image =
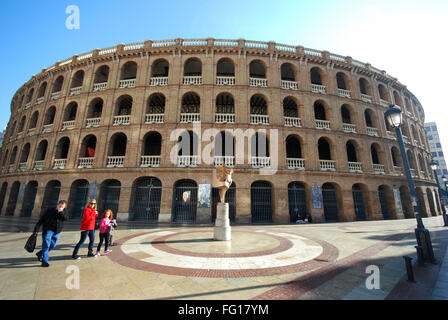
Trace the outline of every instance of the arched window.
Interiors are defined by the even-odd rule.
[[[312,69],[311,67],[310,74],[311,84],[319,85],[322,86],[323,84],[323,78],[321,69],[317,67],[313,67]]]
[[[217,64],[217,77],[234,77],[235,75],[235,68],[234,64],[232,60],[228,58],[223,58],[219,60]]]
[[[138,64],[133,61],[127,61],[123,66],[121,70],[119,85],[119,88],[132,88],[136,86],[137,70],[138,69],[137,65]]]
[[[202,64],[200,60],[196,58],[191,58],[187,60],[184,65],[184,76],[188,77],[193,76],[201,76],[202,74]]]
[[[55,159],[67,159],[70,146],[70,139],[67,137],[62,137],[57,144],[56,149],[55,155]]]
[[[294,69],[292,65],[288,63],[285,63],[281,65],[281,80],[286,81],[296,81],[295,78],[295,74]]]
[[[251,158],[251,164],[253,168],[258,168],[269,167],[270,165],[269,145],[269,141],[265,134],[261,132],[257,132],[252,135],[250,142]]]
[[[189,92],[184,95],[182,99],[181,111],[181,115],[180,121],[181,123],[198,122],[200,121],[200,96],[193,92]]]
[[[158,167],[160,164],[160,160],[162,141],[162,136],[157,132],[149,132],[144,136],[143,140],[141,161],[140,166],[143,167]]]
[[[346,75],[346,74],[342,72],[338,72],[336,75],[337,84],[337,88],[339,89],[346,90],[350,90],[349,83],[349,79]]]
[[[318,141],[318,150],[319,160],[330,160],[332,159],[331,154],[331,150],[329,142],[324,138],[320,138]]]
[[[53,94],[59,93],[62,89],[64,78],[61,74],[56,80],[53,85],[53,88],[52,93],[55,93]],[[52,98],[54,97],[53,95]]]
[[[126,125],[130,124],[130,117],[132,109],[133,99],[132,97],[128,95],[123,95],[125,96],[120,96],[117,100],[115,111],[115,115],[113,120],[113,124],[114,126],[119,125]]]
[[[47,86],[47,82],[46,81],[42,83],[39,89],[37,97],[37,103],[39,103],[43,102],[43,98],[44,98]]]
[[[235,110],[234,101],[233,96],[227,93],[220,93],[216,98],[215,123],[234,123],[235,121]]]
[[[29,125],[29,129],[31,129],[36,128],[39,115],[39,113],[40,112],[36,111],[32,114]]]
[[[109,71],[109,67],[107,65],[103,65],[96,70],[94,80],[94,84],[104,84],[108,82]]]
[[[168,77],[169,73],[169,64],[166,60],[162,59],[158,59],[160,60],[155,61],[152,66],[151,69],[151,78],[164,77]]]
[[[55,106],[51,106],[47,111],[44,118],[44,126],[46,125],[50,125],[54,123],[55,116],[56,110]]]
[[[30,144],[28,143],[26,143],[22,149],[21,155],[19,161],[19,163],[26,163],[28,160],[30,149]]]
[[[348,141],[346,144],[346,150],[348,162],[358,162],[358,160],[356,148],[352,141]]]
[[[389,93],[385,86],[381,84],[378,85],[379,96],[380,94],[380,99],[386,101],[386,102],[390,102]]]
[[[149,124],[150,123],[163,123],[164,121],[165,106],[166,100],[164,95],[160,93],[153,93],[148,99],[146,113],[145,123]]]
[[[371,87],[368,81],[364,78],[360,78],[359,81],[360,90],[361,94],[369,96],[372,96]]]
[[[83,70],[79,70],[74,74],[70,88],[70,95],[80,94],[81,90],[83,84],[84,76],[84,72]]]
[[[111,138],[109,144],[107,162],[106,167],[123,167],[126,153],[127,139],[126,135],[123,133],[115,133]]]
[[[321,102],[317,101],[314,104],[314,115],[316,120],[327,120],[326,115],[326,111],[324,106]]]
[[[302,159],[302,153],[300,140],[296,137],[292,135],[289,135],[286,139],[286,155],[287,159]]]
[[[347,124],[351,124],[351,114],[348,106],[347,105],[343,105],[341,108],[341,114],[342,122]]]
[[[100,125],[102,113],[103,105],[103,100],[100,98],[94,98],[96,99],[92,100],[88,107],[87,118],[86,123],[86,127],[96,127]]]
[[[249,66],[249,77],[251,78],[255,78],[266,79],[266,72],[264,64],[260,61],[258,60],[252,60]]]

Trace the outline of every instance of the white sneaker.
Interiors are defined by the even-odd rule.
[[[99,251],[95,254],[95,258],[96,257],[100,256],[100,252]]]

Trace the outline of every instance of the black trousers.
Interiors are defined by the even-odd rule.
[[[100,233],[100,241],[97,248],[97,252],[99,252],[103,243],[104,240],[105,244],[105,251],[108,250],[109,242],[110,233],[108,232],[104,233]]]

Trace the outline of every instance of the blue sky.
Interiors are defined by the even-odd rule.
[[[41,1],[0,1],[0,34],[3,45],[0,54],[0,62],[3,75],[0,79],[0,130],[6,126],[10,116],[10,102],[17,89],[33,75],[61,60],[98,48],[104,48],[121,43],[141,42],[148,39],[157,40],[180,38],[204,38],[209,37],[231,39],[241,38],[303,46],[349,56],[384,70],[404,84],[417,96],[426,111],[426,121],[438,121],[443,146],[447,153],[448,128],[445,129],[441,120],[448,118],[447,105],[444,99],[445,86],[445,76],[448,72],[448,64],[444,61],[447,55],[448,4],[446,0],[408,1],[394,0],[349,0],[243,1],[229,0],[137,1],[99,0]],[[66,9],[71,4],[80,8],[80,30],[69,30],[65,27]]]

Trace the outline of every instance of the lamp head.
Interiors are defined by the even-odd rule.
[[[438,161],[434,160],[431,160],[431,162],[429,164],[431,168],[433,171],[437,170],[438,166]]]
[[[402,123],[402,113],[401,109],[394,105],[390,105],[388,110],[385,112],[385,116],[390,126],[391,126],[394,128],[400,127]]]

